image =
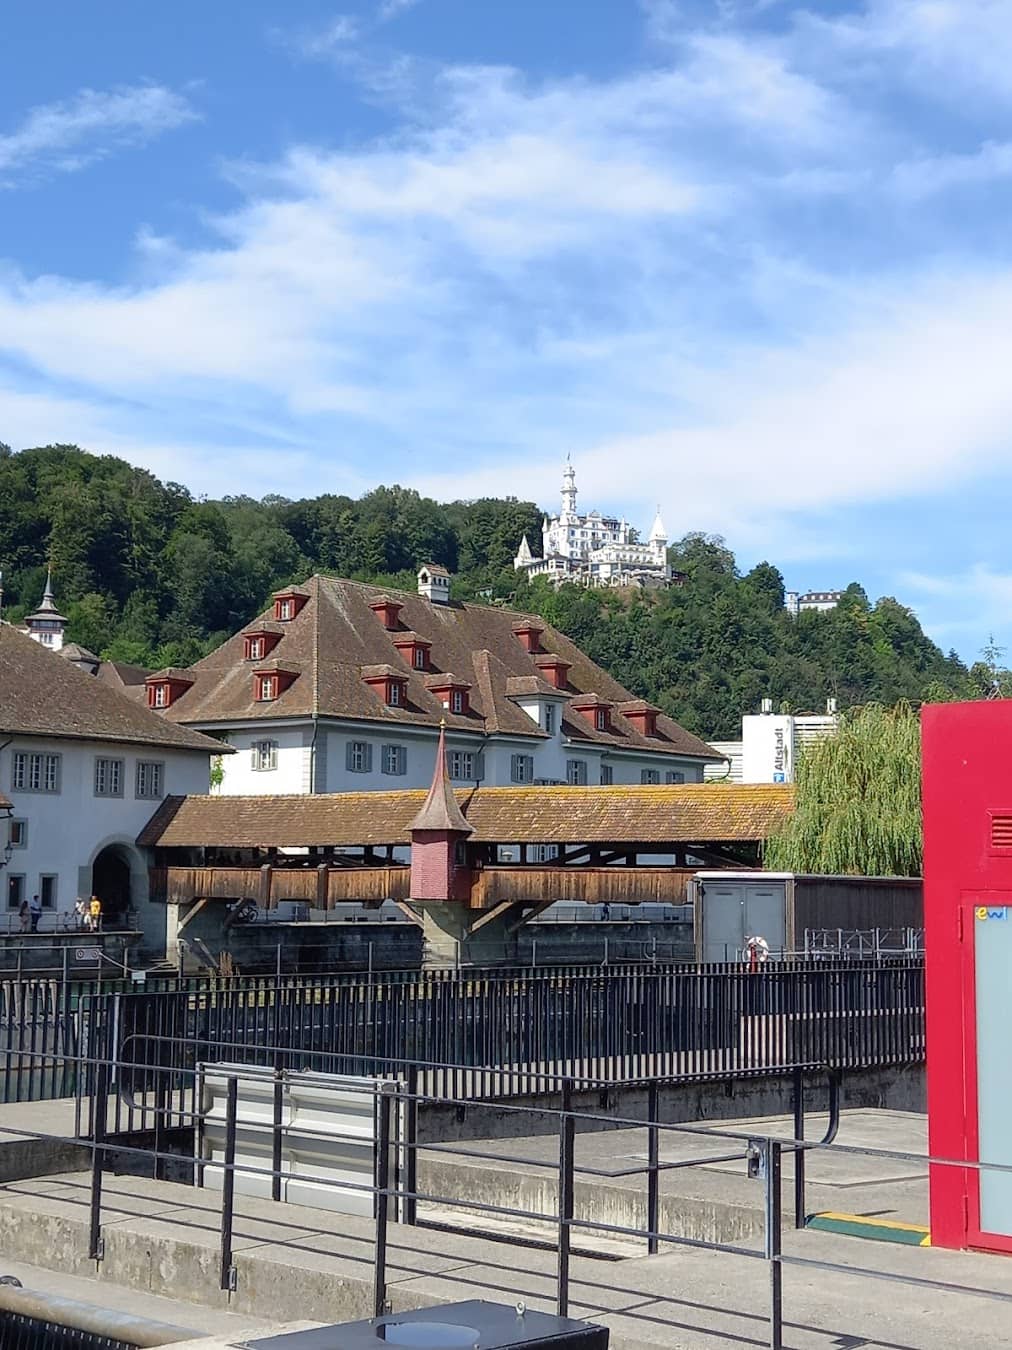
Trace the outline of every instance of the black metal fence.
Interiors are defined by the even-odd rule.
[[[364,975],[195,981],[141,993],[39,980],[0,984],[0,1086],[5,1103],[90,1093],[89,1062],[100,1056],[120,1063],[122,1092],[139,1098],[166,1079],[146,1069],[176,1069],[186,1076],[198,1062],[227,1061],[292,1069],[373,1075],[429,1064],[426,1086],[445,1095],[490,1098],[545,1092],[561,1076],[588,1083],[729,1078],[805,1067],[850,1069],[918,1063],[924,1059],[923,963],[910,960],[887,963],[776,963],[752,973],[740,966],[529,970],[389,972]]]

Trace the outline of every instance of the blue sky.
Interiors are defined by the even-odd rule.
[[[61,440],[120,455],[201,492],[359,493],[380,482],[405,482],[444,499],[511,492],[554,505],[565,454],[573,454],[583,501],[648,523],[659,501],[672,536],[693,528],[723,533],[746,565],[766,556],[799,588],[861,582],[913,606],[937,640],[972,658],[991,632],[1012,649],[1012,542],[1007,522],[1012,456],[1012,5],[1006,0],[348,0],[335,6],[310,0],[175,0],[171,7],[126,0],[50,0],[6,7],[0,22],[0,438],[16,447]]]

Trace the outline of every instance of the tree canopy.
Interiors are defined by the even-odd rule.
[[[770,869],[813,873],[894,876],[920,876],[922,860],[922,829],[920,787],[920,720],[909,704],[901,703],[891,710],[875,704],[848,711],[842,718],[836,733],[803,749],[796,768],[797,811],[781,831],[767,842],[763,861]]]
[[[7,617],[18,619],[37,606],[51,559],[58,601],[70,620],[69,636],[104,657],[153,667],[191,663],[264,608],[272,591],[319,571],[411,589],[422,561],[438,562],[454,572],[454,596],[510,604],[544,616],[569,635],[621,682],[706,738],[737,737],[742,713],[757,709],[762,696],[793,710],[818,710],[834,695],[842,708],[860,703],[982,696],[996,677],[985,664],[968,671],[954,653],[945,654],[925,636],[914,614],[892,597],[871,603],[859,584],[851,584],[837,610],[791,617],[783,608],[784,578],[770,561],[742,573],[722,538],[693,532],[670,548],[671,563],[685,583],[657,593],[590,591],[569,585],[556,592],[541,579],[530,582],[511,568],[521,535],[539,538],[542,513],[536,504],[511,497],[439,503],[402,486],[379,487],[358,499],[332,494],[300,499],[234,496],[211,502],[112,456],[96,457],[71,444],[14,451],[0,445],[0,563],[5,575]]]

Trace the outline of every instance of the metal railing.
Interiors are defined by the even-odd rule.
[[[798,1162],[810,1151],[913,1162],[925,1167],[1012,1173],[1012,1167],[833,1142],[840,1098],[835,1096],[829,1131],[822,1141],[805,1140],[800,1129],[793,1140],[735,1128],[665,1123],[659,1119],[658,1100],[651,1094],[646,1119],[606,1116],[573,1107],[574,1083],[560,1080],[560,1106],[505,1104],[500,1109],[521,1119],[550,1117],[556,1126],[555,1206],[542,1210],[485,1202],[473,1196],[439,1194],[419,1184],[416,1153],[423,1150],[522,1170],[531,1166],[532,1158],[509,1152],[506,1142],[494,1151],[445,1143],[423,1142],[394,1128],[397,1106],[473,1106],[471,1098],[449,1098],[417,1086],[420,1072],[411,1081],[341,1086],[371,1096],[375,1122],[374,1174],[368,1183],[315,1172],[305,1177],[286,1169],[284,1178],[373,1196],[373,1312],[378,1316],[388,1311],[387,1278],[391,1224],[399,1212],[406,1228],[424,1221],[417,1208],[423,1204],[464,1211],[471,1234],[484,1216],[536,1224],[554,1233],[556,1311],[566,1317],[570,1308],[574,1243],[582,1233],[637,1240],[651,1253],[678,1246],[724,1253],[728,1257],[764,1262],[768,1270],[768,1299],[764,1310],[770,1350],[783,1350],[784,1309],[783,1272],[785,1267],[894,1281],[925,1291],[968,1294],[1012,1303],[1007,1292],[784,1252],[783,1245],[783,1158],[792,1153]],[[663,1171],[735,1162],[762,1187],[762,1245],[753,1246],[669,1232],[660,1222],[658,1179]],[[113,1113],[114,1082],[130,1075],[130,1062],[100,1060],[96,1065],[88,1136],[93,1158],[88,1194],[88,1254],[92,1260],[103,1261],[103,1176],[114,1148],[121,1167],[126,1161],[157,1176],[162,1163],[180,1164],[180,1153],[117,1140],[107,1126]],[[240,1279],[234,1256],[237,1178],[252,1180],[251,1193],[262,1195],[268,1178],[274,1198],[279,1199],[281,1174],[276,1151],[270,1167],[237,1161],[235,1144],[240,1123],[239,1090],[246,1074],[242,1068],[218,1065],[214,1070],[227,1078],[224,1151],[214,1165],[223,1181],[217,1212],[220,1288],[234,1292]],[[579,1217],[575,1207],[576,1181],[581,1176],[616,1179],[639,1174],[647,1176],[646,1221],[635,1225],[610,1222],[597,1216]],[[580,1165],[578,1129],[648,1129],[648,1151],[644,1166],[613,1169]],[[712,1141],[716,1153],[669,1163],[660,1162],[660,1139],[680,1136]],[[0,1134],[79,1143],[46,1133],[0,1127]],[[192,1221],[169,1212],[160,1221],[185,1228]],[[179,1106],[162,1104],[158,1110],[178,1121]],[[795,1223],[801,1228],[804,1217],[803,1181],[800,1200]],[[191,1128],[199,1126],[201,1111],[185,1112]],[[192,1157],[194,1180],[200,1173],[200,1159]],[[482,1230],[483,1241],[497,1240],[494,1233]],[[402,1248],[406,1240],[403,1229],[397,1239]],[[306,1136],[324,1133],[303,1127]],[[420,1070],[448,1066],[415,1066]]]
[[[91,1091],[88,1064],[95,1057],[133,1060],[131,1088],[142,1094],[145,1068],[187,1074],[197,1061],[224,1059],[301,1069],[359,1074],[391,1073],[416,1062],[446,1066],[430,1086],[446,1094],[494,1099],[539,1092],[558,1075],[598,1082],[725,1079],[827,1065],[847,1070],[921,1063],[924,1057],[923,964],[915,960],[890,963],[771,964],[754,973],[742,968],[646,965],[628,967],[374,972],[370,975],[170,980],[160,989],[131,992],[128,981],[105,987],[58,981],[0,982],[0,1096],[5,1101],[37,1100]]]

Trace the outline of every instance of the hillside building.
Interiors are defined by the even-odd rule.
[[[50,643],[7,624],[0,624],[0,785],[10,804],[10,818],[0,846],[0,884],[4,909],[13,919],[23,900],[39,894],[47,927],[69,922],[77,897],[98,894],[110,925],[138,924],[152,948],[164,944],[164,911],[148,902],[148,865],[135,843],[136,837],[165,796],[207,791],[210,757],[223,748],[205,736],[162,719],[131,698],[81,670],[62,644],[63,629],[43,629],[56,639]],[[39,609],[52,623],[55,604]]]
[[[636,530],[623,519],[606,516],[595,510],[584,516],[577,513],[577,491],[573,466],[568,460],[563,475],[561,509],[559,514],[544,519],[542,527],[542,554],[535,558],[525,534],[514,561],[514,568],[529,577],[546,576],[555,585],[571,582],[591,587],[619,586],[662,587],[672,580],[667,558],[667,534],[658,510],[647,543],[640,543]]]
[[[839,590],[828,591],[810,591],[803,593],[789,591],[785,593],[785,610],[794,617],[805,611],[825,612],[836,608],[842,599],[845,592]]]
[[[454,601],[446,570],[427,564],[420,569],[417,595],[322,575],[276,593],[271,608],[193,667],[158,671],[146,678],[147,705],[168,721],[219,737],[238,753],[222,764],[221,793],[249,795],[427,788],[432,780],[440,725],[445,722],[448,772],[455,784],[534,785],[667,784],[701,782],[704,766],[717,760],[714,751],[654,706],[635,697],[542,618],[501,608]]]

